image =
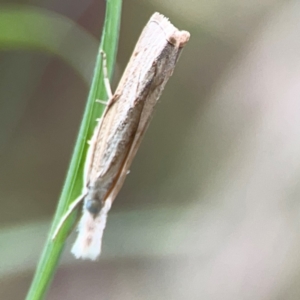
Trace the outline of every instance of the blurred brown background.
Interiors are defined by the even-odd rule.
[[[64,299],[115,299],[130,300],[141,299],[274,300],[300,299],[300,237],[299,230],[300,200],[300,1],[260,0],[253,1],[225,0],[178,0],[134,1],[128,0],[123,3],[121,32],[114,86],[122,74],[139,34],[153,12],[157,11],[167,16],[177,28],[190,31],[191,37],[157,107],[155,116],[134,162],[124,187],[114,203],[104,236],[102,257],[96,263],[77,261],[68,253],[75,236],[71,236],[47,299],[53,300]],[[55,40],[59,30],[52,31],[57,50],[65,59],[45,51],[0,47],[0,285],[0,299],[24,299],[33,275],[63,183],[85,104],[103,20],[106,1],[52,1],[12,1],[20,11],[25,3],[40,13],[53,12],[58,20],[73,20],[68,31],[63,33],[63,39]],[[7,2],[1,2],[0,17],[4,6]],[[37,29],[47,30],[40,24],[36,24]],[[84,29],[83,34],[78,34],[78,26]],[[69,56],[76,66],[66,61]]]

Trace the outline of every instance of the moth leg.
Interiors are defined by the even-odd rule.
[[[51,239],[54,240],[61,229],[66,220],[77,206],[79,205],[82,200],[83,200],[87,193],[86,192],[82,194],[72,202],[68,208],[67,212],[66,212],[60,220],[53,233]]]
[[[109,80],[108,75],[107,62],[106,53],[102,50],[100,50],[100,52],[102,56],[102,63],[103,69],[104,83],[107,95],[108,95],[108,101],[102,100],[97,99],[96,102],[101,104],[106,105],[110,102],[109,101],[112,97],[113,96]]]
[[[97,99],[96,102],[106,106],[108,103],[108,101],[102,100]]]
[[[111,99],[113,95],[112,92],[110,84],[108,75],[107,62],[106,53],[102,50],[100,50],[100,52],[102,56],[103,73],[104,77],[104,82],[107,94],[109,99]]]

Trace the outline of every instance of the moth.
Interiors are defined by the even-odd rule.
[[[106,224],[107,214],[112,204],[123,184],[133,159],[135,156],[152,116],[154,108],[168,80],[172,74],[181,52],[183,48],[189,40],[190,34],[186,31],[180,31],[169,22],[162,14],[154,13],[142,32],[123,75],[114,94],[110,96],[105,110],[94,131],[87,155],[84,172],[84,185],[82,193],[70,206],[53,234],[54,239],[63,223],[73,210],[83,201],[82,215],[78,227],[78,235],[71,252],[78,258],[95,260],[100,255],[103,232]],[[106,86],[110,85],[106,81]],[[110,87],[106,88],[110,91]]]

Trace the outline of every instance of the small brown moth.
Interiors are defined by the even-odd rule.
[[[152,116],[154,107],[158,100],[169,78],[172,74],[182,49],[189,40],[190,34],[186,31],[180,31],[171,24],[168,19],[159,13],[155,13],[145,27],[138,41],[124,73],[115,93],[111,95],[106,108],[93,134],[87,156],[84,173],[84,185],[82,193],[70,206],[67,212],[60,222],[53,235],[54,239],[64,221],[78,204],[84,201],[82,216],[78,226],[78,236],[72,249],[72,253],[78,258],[95,260],[100,254],[102,236],[106,223],[107,213],[123,184],[133,159],[140,145],[143,136],[148,126]],[[111,94],[109,84],[106,80],[107,91]]]

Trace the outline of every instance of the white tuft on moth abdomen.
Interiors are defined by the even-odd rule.
[[[84,209],[83,213],[78,225],[78,235],[76,240],[73,246],[71,251],[76,258],[87,259],[95,260],[101,253],[101,248],[103,232],[105,228],[106,224],[107,214],[111,207],[111,203],[110,199],[107,199],[104,204],[99,214],[95,218],[88,210]]]

